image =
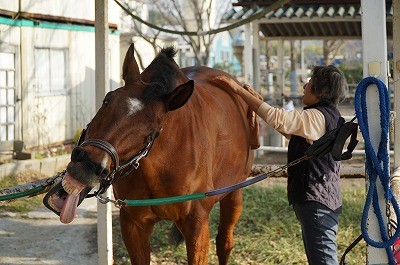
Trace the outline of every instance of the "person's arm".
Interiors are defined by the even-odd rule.
[[[282,108],[277,108],[273,107],[266,103],[263,103],[256,112],[264,121],[286,137],[290,135],[297,135],[307,139],[309,143],[311,143],[319,138],[326,133],[325,117],[319,110],[315,109],[309,109],[301,111],[295,110],[288,111]]]
[[[248,104],[250,108],[268,124],[289,139],[291,135],[297,135],[306,138],[310,143],[318,139],[325,134],[325,117],[321,112],[315,109],[311,109],[300,112],[296,110],[288,111],[282,108],[273,107],[263,101],[249,92],[234,80],[225,76],[217,76],[214,80],[221,84],[225,90],[230,90],[237,94]]]
[[[244,84],[243,87],[231,78],[230,78],[226,76],[218,76],[213,79],[220,84],[221,84],[225,90],[230,90],[237,94],[238,95],[248,104],[249,108],[255,112],[257,112],[258,109],[263,102],[263,100],[252,94],[246,89],[244,87],[248,85],[251,89],[250,85]]]
[[[253,88],[250,87],[250,89],[247,89],[246,86],[250,86],[248,84],[244,84],[242,88],[241,86],[237,93],[249,106],[249,108],[255,112],[257,112],[257,111],[263,102],[263,100],[251,94],[249,91],[249,90]]]

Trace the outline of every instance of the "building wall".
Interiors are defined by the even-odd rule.
[[[7,10],[11,11],[16,12],[18,11],[19,5],[18,7],[19,0],[7,0],[3,1],[0,1],[0,9]]]
[[[18,88],[16,97],[22,99],[16,103],[18,121],[15,140],[22,140],[26,148],[49,145],[71,139],[75,136],[76,132],[86,126],[97,111],[95,107],[95,40],[94,27],[70,25],[61,23],[50,23],[46,22],[33,24],[28,21],[19,21],[12,24],[5,18],[0,18],[0,51],[14,50],[16,58]],[[45,14],[73,18],[94,20],[94,0],[86,1],[73,0],[75,1],[49,0],[35,1],[21,0],[21,8],[24,12]],[[66,74],[66,88],[45,93],[38,91],[35,65],[40,64],[34,51],[38,49],[65,51],[66,55],[65,65],[61,66],[57,60],[53,61],[50,71],[56,75],[63,66]],[[109,33],[110,59],[110,89],[114,89],[120,86],[120,64],[119,31]],[[18,11],[18,1],[0,1],[0,9]],[[112,14],[116,14],[115,10],[109,13],[111,22],[117,22],[116,18],[112,19]]]
[[[218,33],[213,42],[212,50],[212,54],[210,55],[210,59],[209,66],[214,68],[218,68],[227,72],[234,76],[242,76],[242,71],[241,64],[238,60],[234,55],[233,46],[233,40],[229,32],[222,32]]]
[[[7,0],[2,0],[0,3],[0,9],[16,12],[20,9],[23,12],[64,17],[94,21],[95,19],[95,0],[84,0],[86,1],[78,0]],[[120,9],[114,1],[109,1],[108,18],[110,23],[119,23],[120,17]],[[21,6],[19,7],[19,1],[21,2]]]

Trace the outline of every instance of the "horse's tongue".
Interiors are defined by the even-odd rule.
[[[60,221],[65,224],[67,224],[73,221],[75,217],[76,213],[77,206],[79,201],[79,194],[77,195],[72,195],[68,194],[67,198],[66,198],[60,214]]]

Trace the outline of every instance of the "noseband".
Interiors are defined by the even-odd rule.
[[[117,181],[120,177],[128,175],[132,170],[138,168],[140,159],[147,156],[156,138],[158,137],[159,133],[158,131],[154,131],[147,136],[147,142],[144,148],[140,151],[128,161],[121,164],[118,154],[113,146],[109,143],[105,141],[98,139],[90,139],[83,141],[84,138],[89,125],[83,130],[78,142],[79,147],[89,146],[93,146],[98,148],[104,151],[111,157],[114,164],[114,169],[104,178],[100,181],[100,185],[99,190],[95,192],[96,196],[104,193],[111,185]]]

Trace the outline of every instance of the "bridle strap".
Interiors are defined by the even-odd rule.
[[[136,155],[126,162],[121,165],[118,154],[113,146],[109,143],[105,141],[98,139],[89,139],[79,144],[80,147],[89,146],[94,146],[106,152],[110,155],[115,165],[114,170],[108,174],[105,178],[101,180],[99,190],[93,195],[97,197],[99,194],[103,194],[108,188],[110,186],[122,176],[128,175],[133,169],[137,169],[139,166],[139,160],[147,156],[151,149],[155,140],[159,136],[159,131],[155,131],[148,135],[147,139],[147,143],[145,147],[141,150]],[[81,139],[83,139],[82,136],[86,130],[84,130],[81,135]],[[123,170],[132,167],[123,173],[122,174]]]
[[[115,170],[118,170],[120,166],[119,158],[117,153],[115,149],[112,145],[105,141],[97,139],[89,139],[80,144],[81,147],[87,146],[89,145],[97,147],[107,152],[111,157],[112,158],[115,165]]]

